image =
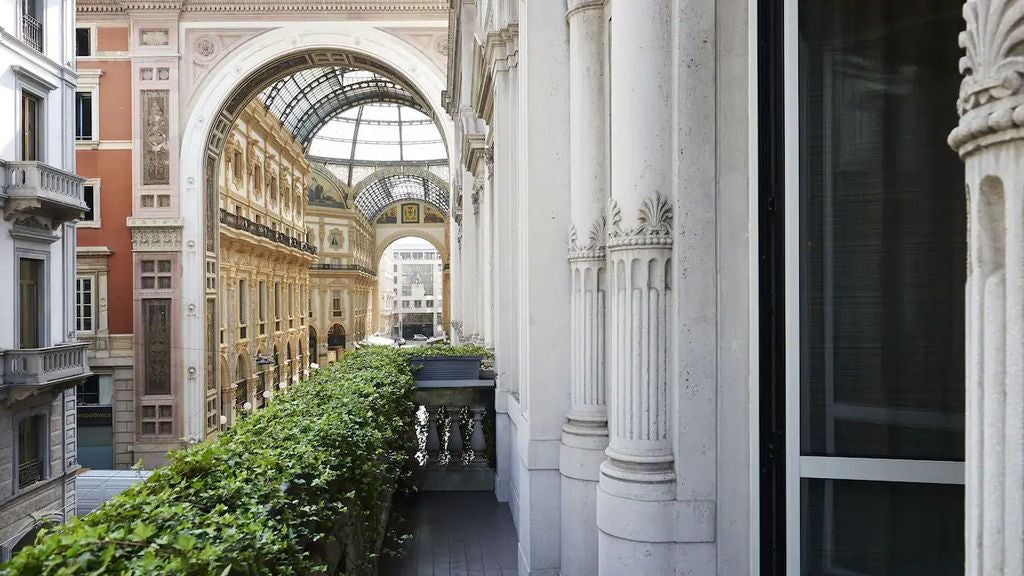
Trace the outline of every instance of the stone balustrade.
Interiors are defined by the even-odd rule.
[[[77,218],[88,208],[84,200],[83,188],[84,178],[37,161],[12,161],[0,165],[0,171],[6,172],[0,179],[5,185],[8,198],[5,207],[6,214],[16,211],[35,213],[63,220]]]
[[[448,380],[418,381],[416,400],[419,410],[417,417],[417,432],[419,444],[416,456],[416,484],[420,491],[488,491],[494,489],[494,380],[474,380]]]
[[[44,387],[81,378],[89,374],[86,350],[88,346],[88,342],[71,343],[44,348],[22,349],[13,349],[0,352],[3,367],[1,388],[16,387]]]

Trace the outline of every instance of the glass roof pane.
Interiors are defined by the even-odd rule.
[[[446,153],[443,143],[439,142],[432,144],[406,144],[403,149],[404,160],[413,161],[420,161],[435,160],[444,158]]]
[[[372,161],[397,161],[401,160],[399,146],[395,144],[369,144],[365,142],[359,141],[356,146],[355,154],[353,159],[357,160]]]

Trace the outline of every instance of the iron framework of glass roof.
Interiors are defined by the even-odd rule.
[[[447,187],[443,181],[435,175],[421,169],[401,170],[390,170],[386,169],[368,179],[368,184],[358,187],[355,202],[356,207],[372,222],[389,206],[404,200],[419,201],[429,204],[446,215],[449,213],[449,203]]]

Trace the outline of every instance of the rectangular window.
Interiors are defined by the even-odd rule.
[[[42,99],[29,93],[23,91],[21,105],[21,152],[23,161],[40,161],[42,148],[41,143]]]
[[[91,28],[76,28],[75,33],[75,40],[76,56],[81,57],[87,57],[92,55],[91,32]]]
[[[18,425],[18,452],[17,463],[18,485],[20,489],[45,479],[45,472],[47,427],[46,416],[42,414],[36,414],[22,419]]]
[[[434,306],[434,301],[432,300],[427,300],[426,303],[426,307],[429,308],[433,308]]]
[[[39,52],[43,52],[43,30],[41,4],[40,0],[21,0],[22,8],[22,39],[34,49]]]
[[[79,221],[80,224],[90,224],[98,221],[99,213],[98,209],[99,193],[99,187],[95,184],[85,184],[83,187],[83,199],[88,207]]]
[[[415,300],[414,303],[414,307],[417,308],[421,308],[423,304],[423,301],[421,300]]]
[[[43,271],[44,261],[39,259],[19,258],[19,347],[24,349],[39,348],[43,346],[41,329],[43,314]]]
[[[168,403],[144,403],[141,408],[140,419],[142,435],[158,435],[167,436],[173,434],[173,406]]]
[[[275,330],[279,331],[281,327],[281,287],[279,282],[276,282],[274,288],[274,308]]]
[[[76,329],[81,332],[91,332],[94,328],[94,281],[93,277],[87,276],[81,276],[76,279]]]
[[[76,92],[75,97],[76,127],[76,140],[94,140],[93,121],[92,92]]]
[[[799,16],[779,20],[788,58],[782,64],[785,128],[771,145],[783,147],[777,156],[785,162],[785,215],[775,216],[763,205],[767,218],[781,218],[786,240],[779,266],[785,282],[782,359],[773,360],[784,372],[786,491],[785,565],[787,574],[963,574],[964,561],[964,299],[966,243],[963,165],[952,157],[945,138],[958,119],[949,95],[957,93],[961,79],[956,66],[961,52],[953,42],[936,42],[934,38],[956,38],[962,27],[962,1],[944,0],[922,4],[866,0],[787,0],[785,13]],[[761,125],[770,124],[765,107]]]
[[[239,339],[247,339],[248,311],[248,301],[247,282],[244,280],[239,280],[238,285],[238,310],[239,332]]]
[[[144,395],[171,395],[171,378],[170,374],[171,356],[171,319],[170,315],[171,299],[143,299],[142,304],[142,319],[145,332],[143,337],[144,381]]]
[[[141,261],[141,272],[140,277],[142,289],[150,290],[155,289],[171,289],[172,283],[171,260],[167,259],[149,259]]]
[[[86,381],[78,386],[76,391],[77,403],[80,406],[107,406],[112,405],[113,398],[112,377],[108,375],[93,375],[86,379]]]
[[[340,290],[333,290],[332,293],[332,313],[334,317],[339,317],[343,316],[342,298]]]

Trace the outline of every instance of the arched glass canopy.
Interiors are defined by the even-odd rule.
[[[298,142],[308,149],[316,133],[341,114],[369,106],[389,110],[406,109],[408,117],[415,115],[415,121],[427,121],[434,130],[433,122],[417,97],[397,82],[370,71],[337,67],[319,67],[303,70],[279,80],[264,90],[259,96],[264,105],[279,118],[285,128],[291,132]],[[377,114],[372,113],[367,116],[367,120],[377,120]],[[355,119],[357,124],[361,116],[357,113]],[[388,121],[389,117],[379,118]]]
[[[356,207],[371,221],[375,220],[386,208],[400,201],[407,200],[424,202],[439,210],[443,214],[448,214],[449,210],[447,187],[440,178],[424,170],[416,169],[391,171],[386,169],[379,172],[358,187],[355,202]]]
[[[309,151],[311,155],[349,163],[378,162],[425,162],[443,160],[447,157],[443,140],[433,120],[419,109],[396,103],[378,101],[361,105],[341,112],[325,124],[313,138]]]

